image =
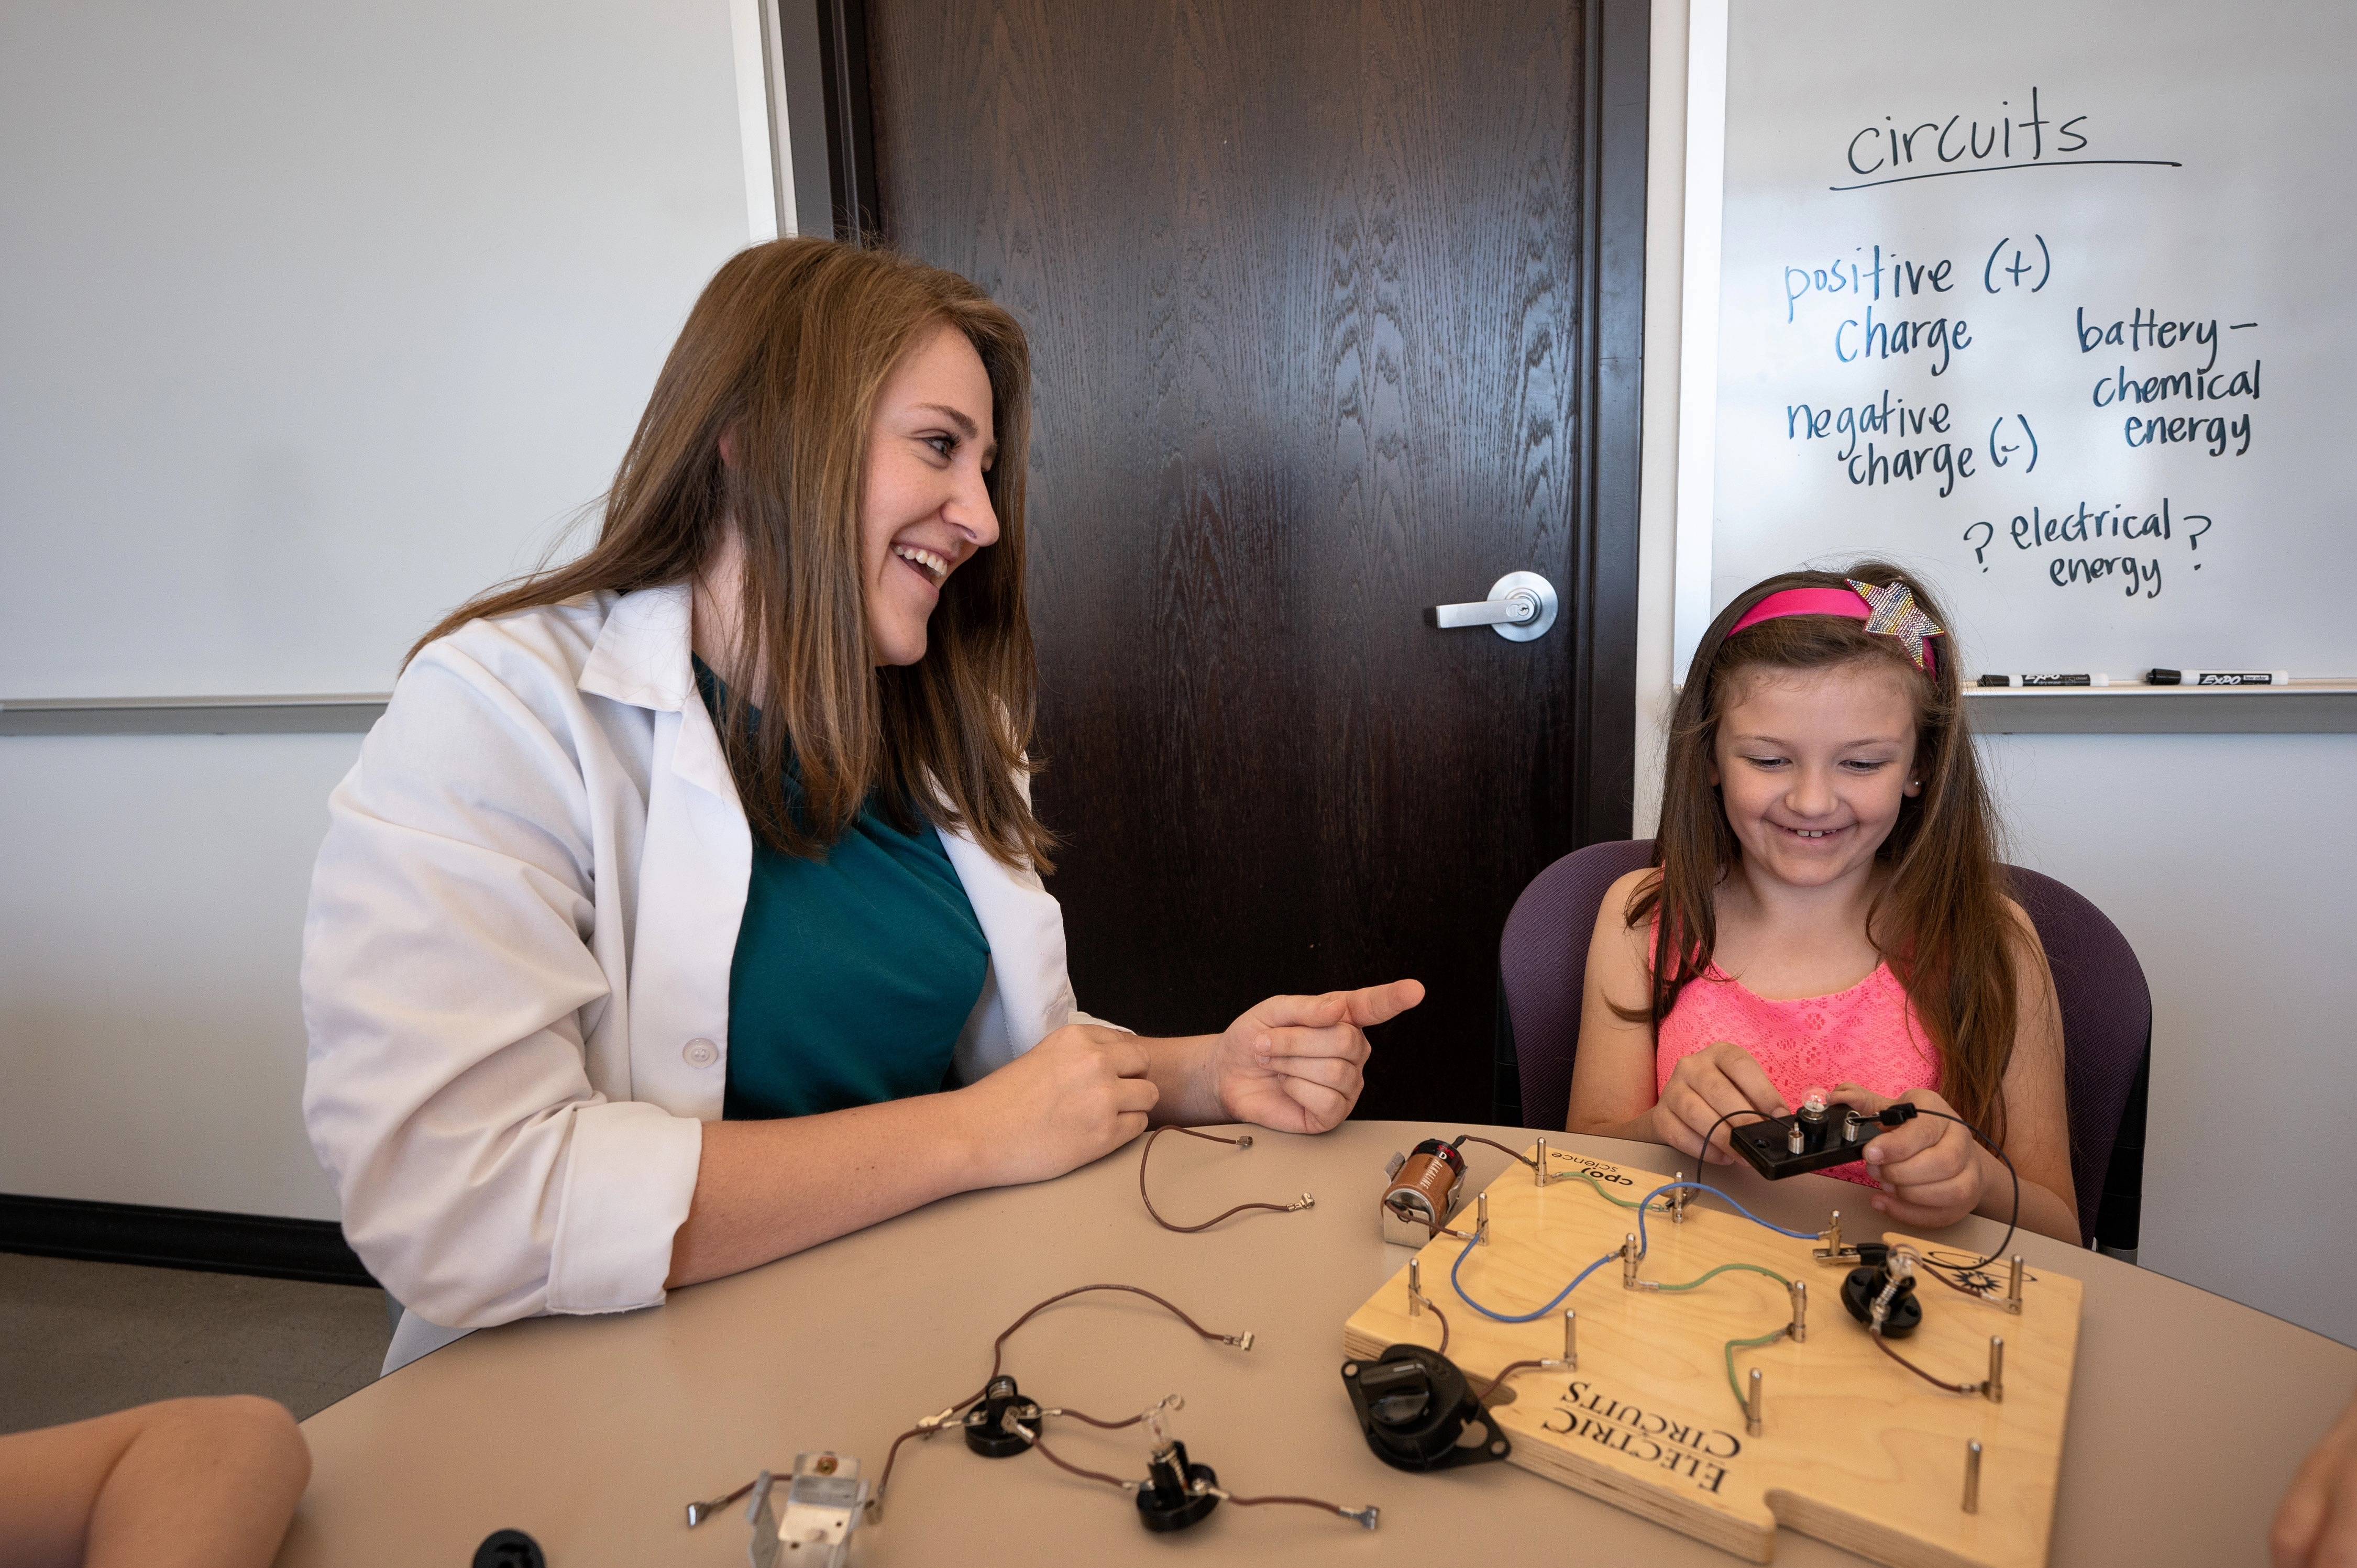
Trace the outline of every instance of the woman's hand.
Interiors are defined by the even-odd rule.
[[[1787,1105],[1755,1058],[1741,1047],[1723,1040],[1681,1058],[1660,1093],[1652,1114],[1653,1139],[1687,1155],[1699,1155],[1703,1163],[1732,1164],[1731,1122],[1713,1128],[1724,1117],[1750,1109],[1768,1118],[1790,1113]]]
[[[1388,1020],[1422,1002],[1425,989],[1418,981],[1405,980],[1383,985],[1313,996],[1281,995],[1266,999],[1239,1016],[1210,1047],[1205,1064],[1213,1098],[1226,1117],[1290,1133],[1323,1133],[1347,1117],[1363,1086],[1362,1069],[1372,1052],[1362,1030]]]
[[[1148,1078],[1149,1052],[1137,1036],[1109,1027],[1074,1024],[1055,1031],[1014,1060],[958,1092],[968,1099],[978,1164],[987,1174],[986,1185],[1012,1185],[1052,1178],[1114,1150],[1144,1131],[1160,1091]]]
[[[1866,1145],[1863,1160],[1887,1190],[1872,1198],[1873,1208],[1900,1224],[1926,1230],[1950,1226],[1975,1210],[1986,1191],[1986,1166],[1973,1134],[1961,1122],[1944,1119],[1954,1114],[1952,1106],[1934,1091],[1917,1089],[1900,1098],[1945,1116],[1920,1116],[1873,1138]],[[1861,1112],[1878,1112],[1894,1101],[1853,1083],[1836,1085],[1836,1097]]]

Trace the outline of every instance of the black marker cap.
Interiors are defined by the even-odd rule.
[[[2182,680],[2181,671],[2174,669],[2154,668],[2147,671],[2147,684],[2172,686],[2180,684]]]
[[[2002,674],[1982,674],[1977,679],[1977,686],[1985,688],[2004,687],[2011,685],[2011,678]]]

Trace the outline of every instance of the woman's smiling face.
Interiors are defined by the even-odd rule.
[[[927,651],[929,618],[951,573],[1000,536],[985,478],[996,457],[992,389],[981,359],[963,331],[944,322],[921,338],[897,364],[879,392],[868,435],[861,518],[861,575],[872,655],[877,665],[914,665]]]
[[[1903,800],[1921,792],[1913,773],[1918,717],[1908,673],[1878,659],[1808,671],[1752,667],[1738,670],[1716,734],[1712,776],[1749,866],[1792,886],[1823,886],[1865,872],[1897,822]]]

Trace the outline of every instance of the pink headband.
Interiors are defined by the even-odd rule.
[[[1768,596],[1741,616],[1727,635],[1731,637],[1760,622],[1794,615],[1829,615],[1863,623],[1868,632],[1900,639],[1914,664],[1928,673],[1935,669],[1933,650],[1925,639],[1946,634],[1918,607],[1910,588],[1899,582],[1879,588],[1850,579],[1848,591],[1832,588],[1793,588]]]

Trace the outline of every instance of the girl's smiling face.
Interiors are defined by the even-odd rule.
[[[877,665],[914,665],[927,651],[929,618],[951,573],[1000,536],[985,478],[997,456],[992,391],[986,370],[969,338],[945,322],[918,342],[897,365],[880,390],[869,432],[861,516],[861,573],[872,654]]]
[[[1903,800],[1921,792],[1913,772],[1919,721],[1909,673],[1879,659],[1805,671],[1753,666],[1735,671],[1714,741],[1712,777],[1748,867],[1790,886],[1815,888],[1865,875],[1898,820]]]

